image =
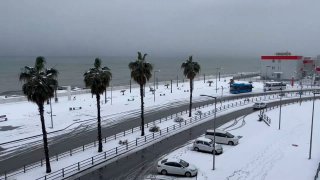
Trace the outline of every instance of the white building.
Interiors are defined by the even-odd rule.
[[[276,53],[276,55],[266,56],[261,56],[261,75],[262,79],[272,80],[282,80],[301,79],[301,78],[303,74],[303,57],[301,56],[294,56],[290,54],[292,53],[287,52],[285,53]]]
[[[304,57],[303,60],[302,75],[302,77],[306,77],[307,76],[312,77],[315,72],[316,64],[316,59],[314,58],[308,57]]]

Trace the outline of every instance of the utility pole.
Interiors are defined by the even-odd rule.
[[[313,92],[314,96],[313,101],[312,114],[311,129],[310,140],[309,155],[309,159],[311,159],[312,144],[313,131],[313,127],[314,113],[315,98],[316,93],[317,94],[320,94],[320,92],[315,91]]]

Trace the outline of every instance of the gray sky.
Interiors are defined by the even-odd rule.
[[[105,56],[135,55],[138,50],[154,55],[165,56],[187,55],[191,54],[201,56],[223,55],[242,56],[258,56],[264,54],[272,54],[277,51],[290,51],[296,54],[314,56],[320,53],[320,0],[315,0],[0,0],[0,56],[29,55],[84,56]]]

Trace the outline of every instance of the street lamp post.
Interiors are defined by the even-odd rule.
[[[283,94],[282,91],[282,87],[281,90],[280,88],[281,92],[279,96],[280,96],[280,105],[279,118],[279,128],[278,128],[280,131],[281,123],[281,118],[282,104],[282,98]],[[282,82],[281,81],[281,83],[282,83]]]
[[[156,84],[156,72],[160,72],[160,70],[155,70],[154,73],[154,87],[153,91],[154,95],[154,101],[155,103],[155,98]]]
[[[310,142],[309,155],[309,159],[311,159],[312,144],[313,130],[313,125],[314,115],[314,111],[315,97],[316,94],[320,94],[320,92],[316,91],[313,92],[314,96],[313,100],[312,115],[311,130],[310,138]]]
[[[222,85],[221,87],[221,97],[223,97],[223,91],[224,87]]]
[[[217,101],[217,97],[212,96],[208,95],[203,95],[203,94],[199,96],[204,96],[212,98],[214,98],[215,105],[214,108],[215,106],[214,111],[214,117],[213,124],[214,132],[213,147],[213,170],[215,170],[215,147],[216,143],[215,145],[216,139],[215,141],[216,137],[215,139],[216,124],[215,122],[216,120],[216,112],[217,108],[216,107]]]
[[[53,120],[52,107],[51,98],[49,99],[50,103],[50,110],[51,124],[51,128],[53,128]]]
[[[302,90],[303,86],[302,85],[302,81],[300,81],[300,89],[301,87],[300,91],[299,95],[300,93],[300,105],[301,107],[302,100],[301,95],[302,97]]]
[[[220,74],[219,70],[222,69],[220,67],[215,69],[217,70],[216,73],[216,94],[217,92],[217,87],[218,75],[218,71]],[[220,77],[219,80],[220,82]]]

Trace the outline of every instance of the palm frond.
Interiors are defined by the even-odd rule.
[[[131,72],[130,74],[132,79],[136,82],[141,85],[145,85],[146,83],[152,76],[153,65],[152,64],[145,61],[147,54],[144,54],[143,57],[141,52],[138,52],[138,56],[136,61],[130,62],[128,66]]]
[[[199,64],[198,63],[193,61],[193,57],[191,56],[189,56],[188,60],[187,60],[181,64],[181,69],[182,67],[184,76],[188,78],[189,79],[194,79],[196,75],[200,73],[200,69],[201,69]]]
[[[84,73],[84,78],[85,86],[90,88],[91,89],[91,93],[96,95],[101,94],[104,92],[109,85],[112,78],[112,74],[109,68],[107,67],[102,67],[101,69],[101,60],[98,58],[96,58],[94,64],[94,68],[90,68],[87,72]]]
[[[58,72],[57,70],[52,68],[48,69],[45,68],[45,58],[41,56],[40,56],[36,58],[35,67],[33,67],[25,66],[19,76],[19,80],[24,82],[23,86],[22,87],[23,93],[27,96],[28,100],[29,100],[38,104],[38,105],[44,102],[50,98],[53,97],[55,88],[56,87],[58,86],[58,82],[56,78],[57,78]]]

